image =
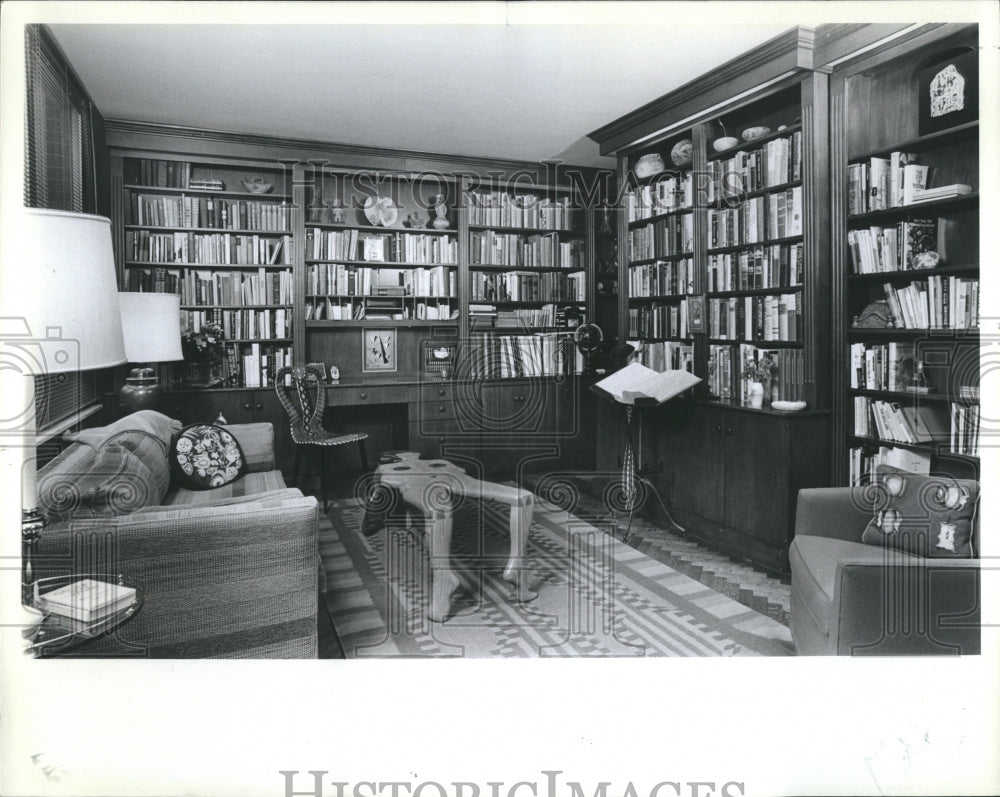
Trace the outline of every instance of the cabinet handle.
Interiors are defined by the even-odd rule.
[[[722,433],[722,429],[721,425],[717,425],[714,430],[718,433]]]
[[[525,398],[524,396],[519,394],[514,397],[515,401],[522,402],[526,399]]]
[[[262,411],[263,408],[261,403],[257,403],[254,408],[258,411]]]
[[[728,426],[726,432],[727,436],[732,436],[733,432],[732,428]]]
[[[439,440],[439,444],[445,444],[446,440],[446,438],[444,437],[440,437]]]
[[[247,411],[248,411],[252,408],[251,407],[250,403],[244,403],[243,405],[243,409]]]
[[[439,396],[441,396],[442,397],[446,395],[446,390],[443,388],[439,388],[439,392],[438,390]]]
[[[360,397],[362,400],[367,399],[368,396],[367,392],[363,391],[360,393]]]
[[[444,405],[440,405],[442,406],[439,406],[439,411],[440,413],[444,413],[446,412],[446,408]]]

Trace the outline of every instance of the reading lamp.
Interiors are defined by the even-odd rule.
[[[148,363],[169,362],[183,359],[180,337],[179,312],[181,299],[177,294],[124,292],[118,295],[126,356],[129,362],[136,363],[140,366],[131,371],[119,393],[120,403],[123,415],[144,409],[158,409],[162,393],[154,368],[144,366]]]
[[[3,325],[0,341],[0,372],[9,409],[3,413],[5,439],[22,457],[22,588],[29,596],[35,579],[35,550],[45,522],[36,493],[36,377],[67,375],[116,366],[126,361],[122,332],[109,218],[45,209],[21,208],[4,214],[0,321]]]

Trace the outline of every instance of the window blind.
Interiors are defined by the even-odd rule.
[[[27,25],[25,29],[27,97],[25,119],[25,167],[24,200],[26,206],[92,213],[96,210],[91,111],[91,102],[55,43],[42,25]]]

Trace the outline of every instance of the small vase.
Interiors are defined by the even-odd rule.
[[[763,404],[764,390],[763,383],[754,381],[749,384],[748,399],[749,397],[749,405],[754,408],[761,408]]]
[[[445,203],[445,198],[443,194],[437,194],[434,199],[434,210],[436,217],[432,222],[432,226],[436,229],[445,229],[449,227],[449,221],[447,217],[447,207]]]

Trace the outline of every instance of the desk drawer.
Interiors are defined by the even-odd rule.
[[[410,389],[405,385],[380,385],[378,386],[354,386],[332,387],[327,389],[327,404],[332,407],[341,406],[358,405],[397,404],[408,403],[411,399]]]

